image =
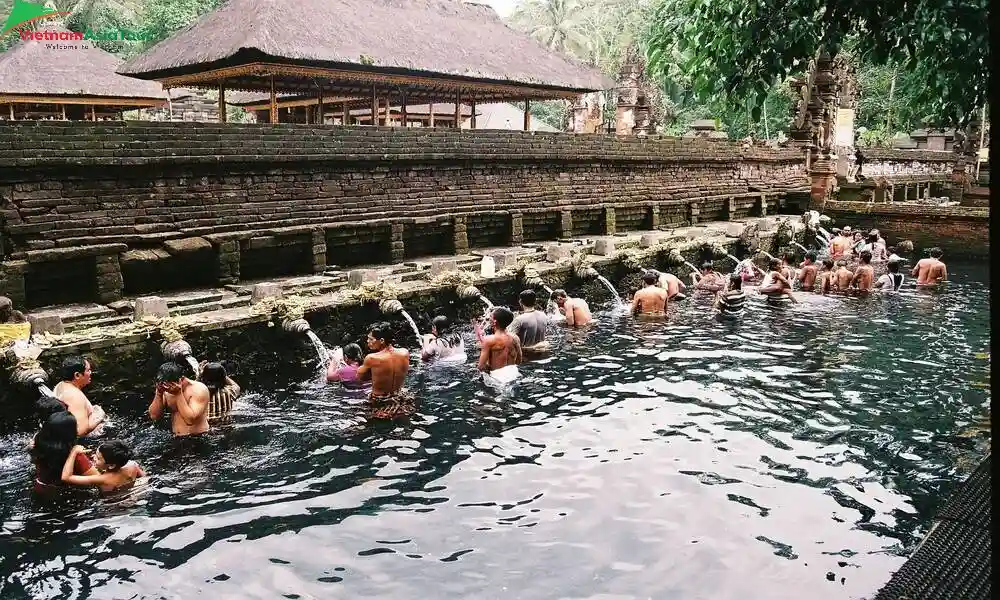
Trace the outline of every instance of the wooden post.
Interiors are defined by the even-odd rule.
[[[376,93],[376,89],[373,84],[372,96],[371,109],[370,117],[372,126],[377,126],[378,122],[379,102]]]
[[[342,102],[342,125],[350,125],[350,114],[347,102]]]
[[[471,109],[472,115],[471,113],[470,129],[476,129],[477,122],[476,113],[476,101],[472,99],[471,103]]]
[[[9,108],[10,120],[12,121],[16,120],[15,118],[14,103],[10,103]]]
[[[523,131],[530,131],[531,120],[530,109],[530,100],[526,98],[525,101],[525,106],[523,118]]]
[[[401,126],[405,128],[407,125],[407,98],[406,91],[405,89],[401,91]]]
[[[278,110],[277,106],[274,79],[273,74],[270,78],[270,123],[274,124],[278,122]]]
[[[380,120],[380,125],[388,126],[390,121],[390,94],[387,93],[385,98],[384,113]]]
[[[223,123],[227,122],[227,113],[225,99],[225,84],[220,82],[219,87],[218,107],[219,115],[219,121]]]
[[[66,113],[66,109],[65,104],[60,104],[61,114],[62,120],[67,120]]]
[[[94,105],[91,105],[91,113],[92,121],[95,122],[97,121],[96,113],[96,109]]]
[[[435,126],[434,103],[429,103],[428,108],[429,106],[429,127],[433,128]]]
[[[323,91],[321,86],[319,89],[317,102],[316,115],[316,122],[321,125],[325,124],[324,106]]]
[[[457,129],[461,129],[461,91],[457,92],[456,93],[454,109],[454,127]]]

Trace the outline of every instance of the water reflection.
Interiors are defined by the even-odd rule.
[[[196,440],[175,440],[141,418],[146,404],[115,406],[114,416],[152,477],[148,488],[110,501],[77,496],[55,507],[29,501],[26,433],[8,434],[3,443],[0,598],[192,597],[203,593],[242,598],[412,597],[507,598],[746,598],[788,599],[869,597],[898,567],[956,481],[955,455],[969,443],[955,433],[981,411],[986,391],[969,385],[975,357],[989,342],[988,284],[984,268],[953,266],[953,283],[942,293],[905,292],[889,299],[823,299],[784,309],[753,305],[744,320],[720,323],[699,303],[675,304],[663,322],[608,318],[586,331],[558,331],[551,342],[561,352],[524,368],[522,381],[502,395],[481,385],[471,364],[423,366],[414,374],[422,405],[411,423],[365,425],[360,397],[316,382],[277,384],[241,399],[230,427]],[[475,338],[466,333],[471,360]]]

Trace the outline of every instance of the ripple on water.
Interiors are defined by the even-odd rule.
[[[933,296],[912,290],[887,299],[812,298],[788,311],[753,303],[741,322],[718,324],[695,300],[672,306],[669,319],[655,323],[606,318],[586,335],[555,333],[556,355],[525,367],[521,383],[501,394],[481,386],[471,364],[422,369],[414,378],[422,402],[410,423],[364,425],[363,398],[315,382],[262,390],[241,399],[230,427],[199,440],[175,441],[143,420],[140,407],[108,407],[152,475],[148,487],[114,500],[68,499],[55,507],[28,500],[27,433],[8,433],[0,450],[2,505],[0,598],[194,597],[201,594],[246,598],[413,597],[552,599],[739,598],[800,599],[805,588],[814,599],[870,596],[897,569],[958,477],[953,460],[972,445],[956,431],[979,416],[988,391],[970,385],[968,375],[989,338],[988,287],[984,268],[954,266],[949,289]]]

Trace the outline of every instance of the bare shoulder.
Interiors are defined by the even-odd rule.
[[[409,350],[405,348],[395,348],[394,353],[398,356],[402,357],[409,358],[410,354]]]
[[[210,396],[209,390],[205,384],[199,381],[193,380],[192,379],[191,383],[193,391],[200,396],[206,397]]]

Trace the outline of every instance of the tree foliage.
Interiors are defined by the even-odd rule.
[[[648,53],[653,70],[668,71],[676,53],[681,55],[680,69],[691,78],[693,90],[702,98],[728,97],[752,103],[755,117],[772,85],[803,69],[822,49],[834,54],[853,36],[857,38],[858,60],[876,65],[900,64],[913,80],[914,102],[929,108],[929,114],[940,124],[960,124],[986,102],[988,82],[988,0],[882,0],[760,0],[752,3],[735,0],[659,0],[648,37]]]

